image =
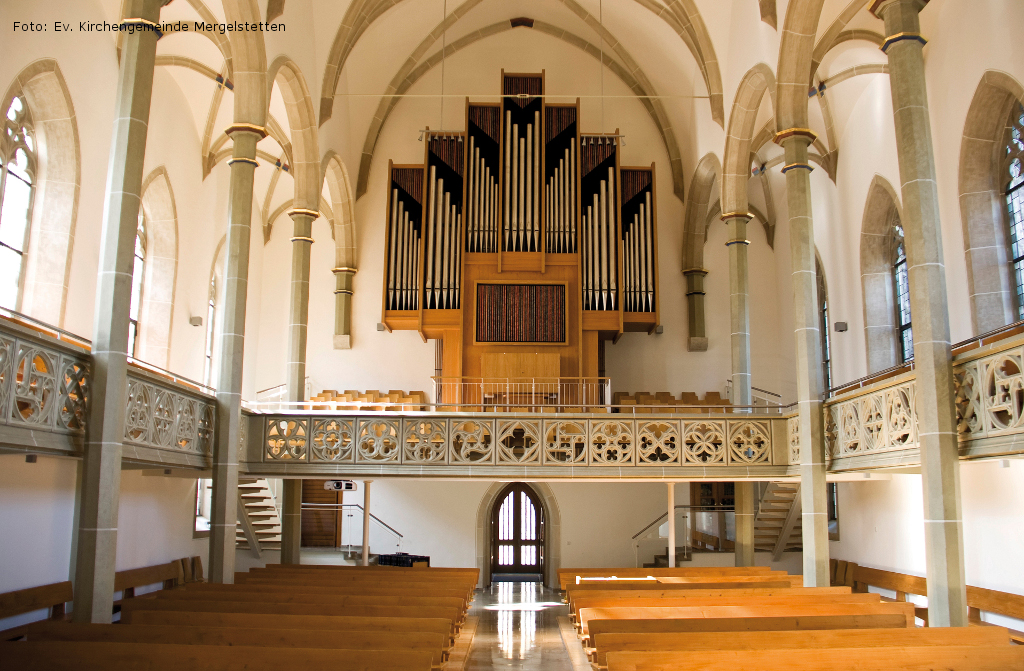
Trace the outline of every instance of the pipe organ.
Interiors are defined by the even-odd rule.
[[[442,341],[442,374],[446,377],[481,376],[481,360],[499,354],[532,352],[548,365],[559,364],[552,376],[596,377],[601,340],[617,340],[624,332],[653,332],[659,322],[656,168],[621,166],[622,134],[582,133],[579,103],[546,102],[544,74],[501,73],[500,102],[466,102],[465,130],[424,130],[424,160],[421,165],[389,165],[383,309],[383,326],[388,330],[416,330],[422,338]]]

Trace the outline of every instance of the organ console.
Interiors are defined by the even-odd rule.
[[[443,378],[484,376],[486,357],[535,355],[553,377],[597,377],[601,340],[617,340],[625,332],[653,332],[659,322],[656,167],[625,167],[620,164],[621,134],[581,133],[578,100],[571,104],[545,102],[543,74],[501,73],[501,103],[466,102],[465,131],[424,131],[424,162],[419,165],[390,164],[382,321],[389,330],[417,330],[424,340],[439,340]]]

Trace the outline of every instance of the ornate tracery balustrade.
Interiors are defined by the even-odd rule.
[[[908,372],[827,400],[824,408],[827,457],[831,471],[920,465],[919,430],[916,408],[916,373]],[[966,459],[1024,453],[1024,337],[1017,336],[963,352],[954,358],[955,402],[961,457]],[[789,463],[799,463],[800,437],[796,417],[788,420]]]
[[[785,452],[780,460],[775,455],[776,435],[784,436],[784,421],[777,416],[730,415],[688,417],[550,414],[525,416],[508,413],[410,413],[399,416],[389,412],[350,414],[258,414],[249,416],[249,438],[245,468],[251,473],[274,474],[329,473],[417,475],[464,477],[532,474],[541,477],[577,478],[592,477],[702,477],[713,472],[721,477],[731,473],[744,477],[755,472],[768,476],[785,474]]]

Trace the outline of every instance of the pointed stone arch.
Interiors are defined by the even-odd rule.
[[[352,299],[354,295],[354,281],[358,266],[354,205],[348,173],[344,164],[335,151],[331,150],[323,157],[321,173],[331,198],[331,209],[333,216],[331,223],[335,242],[335,266],[333,270],[336,279],[334,349],[351,349]]]
[[[1015,284],[1011,274],[1006,203],[1004,193],[1005,180],[1001,178],[1005,128],[1013,105],[1024,101],[1024,86],[1008,73],[990,70],[983,75],[972,100],[965,122],[960,151],[958,186],[973,327],[976,334],[984,333],[1001,327],[1016,320]]]
[[[778,66],[776,70],[777,90],[775,101],[777,128],[781,130],[808,128],[808,93],[811,82],[815,38],[824,0],[790,0],[786,12],[783,30],[780,42]]]
[[[233,120],[235,124],[242,123],[264,127],[268,113],[267,62],[263,33],[252,31],[229,31],[228,36],[233,63],[234,100]],[[261,22],[261,14],[257,0],[222,0],[225,16],[228,22],[235,22],[255,24]]]
[[[292,163],[290,174],[294,182],[294,207],[316,211],[319,205],[321,182],[320,164],[318,144],[318,131],[311,96],[301,71],[293,61],[281,55],[270,65],[266,80],[267,87],[266,100],[270,100],[273,87],[277,86],[284,100],[289,125]]]
[[[178,232],[175,200],[168,173],[163,165],[151,172],[143,182],[141,206],[145,216],[147,240],[142,299],[139,317],[140,328],[136,357],[163,369],[168,367],[172,332],[178,255]]]
[[[751,148],[756,126],[758,112],[766,92],[770,95],[773,111],[776,103],[775,97],[776,81],[770,67],[763,63],[759,63],[750,69],[741,81],[731,110],[726,141],[721,184],[721,196],[722,208],[725,213],[748,212],[747,188],[751,175]]]
[[[538,482],[529,482],[530,486],[541,500],[546,525],[545,534],[545,549],[544,582],[549,588],[558,589],[558,571],[561,566],[560,552],[561,544],[561,519],[559,507],[554,493],[546,483]],[[491,511],[508,482],[495,482],[484,492],[478,509],[476,543],[477,566],[480,570],[480,586],[485,587],[491,583]]]
[[[714,187],[721,179],[722,168],[718,156],[708,152],[698,163],[691,181],[684,222],[683,247],[683,273],[686,278],[688,329],[687,351],[706,351],[708,347],[705,324],[704,279],[708,271],[704,266],[704,247],[707,229],[706,220],[710,201],[714,193]]]
[[[14,79],[0,102],[0,109],[6,112],[15,96],[23,95],[30,111],[39,160],[35,182],[34,204],[30,228],[21,311],[46,323],[63,326],[65,314],[76,226],[81,176],[81,153],[78,128],[73,102],[57,61],[53,59],[40,59],[28,65]]]
[[[895,366],[900,362],[897,337],[895,295],[893,281],[890,226],[894,215],[902,220],[901,201],[895,189],[884,177],[876,174],[869,187],[862,222],[860,262],[863,296],[867,366],[869,374]]]

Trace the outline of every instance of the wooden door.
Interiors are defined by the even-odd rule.
[[[504,489],[496,500],[492,513],[492,573],[515,574],[543,574],[544,552],[544,528],[543,509],[538,495],[525,483],[512,483]]]

